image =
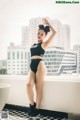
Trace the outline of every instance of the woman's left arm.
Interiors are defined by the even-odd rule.
[[[46,21],[45,22],[50,28],[52,32],[51,36],[48,38],[49,39],[45,41],[43,47],[44,45],[44,49],[48,47],[48,46],[51,42],[55,36],[57,32],[56,31],[46,18],[42,20]]]

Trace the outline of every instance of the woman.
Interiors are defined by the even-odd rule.
[[[27,91],[28,97],[30,101],[30,107],[28,113],[28,115],[35,116],[39,114],[39,109],[41,101],[42,95],[42,90],[44,82],[44,78],[46,74],[46,67],[43,60],[42,61],[43,54],[44,56],[45,51],[53,39],[56,34],[56,32],[54,28],[52,26],[47,19],[48,18],[44,18],[43,20],[47,26],[41,25],[39,25],[38,34],[37,32],[38,43],[34,43],[32,47],[30,48],[31,54],[31,60],[30,69],[28,75],[27,85],[26,88],[27,86]],[[44,42],[43,43],[45,36],[46,38],[47,34],[50,30],[51,28],[52,33],[50,37]],[[34,98],[33,87],[35,83],[36,91],[36,103],[34,102]]]

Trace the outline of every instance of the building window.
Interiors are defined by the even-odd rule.
[[[48,57],[51,57],[51,55],[48,55]]]
[[[13,59],[15,59],[15,52],[13,52]]]
[[[8,52],[8,59],[10,59],[10,52]]]
[[[23,59],[23,52],[21,52],[21,59]]]
[[[17,59],[19,59],[19,51],[17,51]]]
[[[25,60],[26,58],[26,51],[25,53]]]

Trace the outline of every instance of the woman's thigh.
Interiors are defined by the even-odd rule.
[[[46,67],[44,63],[44,61],[40,61],[38,65],[37,71],[36,74],[36,84],[40,84],[38,85],[42,84],[41,85],[44,83],[44,79],[47,71]]]
[[[36,77],[34,72],[30,69],[28,73],[27,80],[27,84],[29,84],[33,86],[35,82],[35,77]]]

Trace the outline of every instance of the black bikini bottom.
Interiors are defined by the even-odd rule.
[[[36,73],[37,71],[38,66],[39,62],[43,59],[37,58],[39,59],[31,59],[30,67],[33,72]]]

